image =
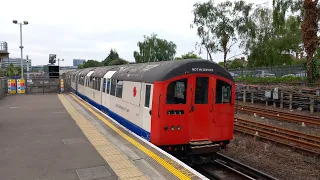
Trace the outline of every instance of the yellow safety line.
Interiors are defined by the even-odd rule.
[[[92,113],[96,116],[107,125],[116,132],[132,144],[149,156],[155,160],[173,174],[180,179],[184,179],[185,180],[189,179],[191,180],[191,177],[183,173],[176,168],[170,164],[165,160],[150,150],[145,147],[141,144],[124,133],[119,129],[112,124],[102,116],[96,112],[90,107],[81,101],[72,94],[71,95],[72,97],[82,105],[85,107]]]

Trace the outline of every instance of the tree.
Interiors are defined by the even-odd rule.
[[[96,67],[102,66],[102,63],[98,61],[94,60],[90,60],[86,61],[83,65],[83,68]]]
[[[116,65],[128,64],[129,62],[119,57],[119,55],[115,49],[111,49],[109,55],[104,59],[106,60],[102,61],[103,66],[107,66]]]
[[[287,64],[291,64],[294,62],[291,54],[294,53],[297,59],[302,51],[301,29],[299,28],[301,23],[301,13],[295,13],[301,10],[301,4],[300,0],[273,0],[273,4],[272,9],[261,7],[256,8],[253,14],[253,21],[256,25],[256,37],[249,40],[247,44],[247,48],[250,53],[248,57],[248,65],[252,67],[255,66],[271,66]],[[287,16],[288,11],[291,10],[292,15]]]
[[[157,38],[157,35],[153,33],[150,37],[146,36],[144,36],[144,41],[142,42],[138,42],[137,45],[139,48],[139,53],[138,51],[134,51],[133,55],[135,59],[136,63],[152,62],[161,61],[173,60],[176,53],[176,45],[172,41],[168,41],[164,39]]]
[[[303,23],[301,26],[302,30],[302,38],[304,43],[304,47],[307,54],[307,76],[309,80],[314,80],[315,78],[313,75],[313,57],[319,45],[319,41],[317,36],[318,28],[319,15],[318,0],[313,1],[311,0],[305,0],[303,4],[303,7],[305,12],[304,16]]]
[[[182,57],[178,57],[174,58],[177,60],[190,59],[201,59],[201,57],[197,55],[192,52],[188,52],[188,53],[181,56]]]
[[[199,47],[204,46],[209,56],[211,61],[212,61],[211,53],[222,52],[224,56],[224,66],[227,67],[227,56],[230,51],[232,46],[241,41],[240,46],[245,46],[248,36],[255,36],[255,26],[251,19],[251,13],[253,4],[247,4],[243,1],[232,2],[228,1],[220,3],[215,5],[213,1],[209,0],[209,2],[199,3],[194,4],[194,19],[193,23],[191,27],[197,26],[197,34],[201,40]],[[200,52],[201,54],[201,47]]]

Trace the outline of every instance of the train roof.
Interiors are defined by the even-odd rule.
[[[200,59],[186,59],[184,60],[178,60],[164,61],[145,63],[130,64],[122,65],[110,66],[91,68],[82,69],[82,71],[78,73],[80,76],[84,76],[92,70],[96,71],[90,76],[98,77],[102,78],[107,72],[113,70],[117,72],[111,77],[114,79],[120,80],[141,82],[152,83],[156,81],[163,81],[179,76],[186,74],[202,73],[218,75],[231,81],[234,81],[232,76],[230,74],[225,68],[214,62],[206,60]]]
[[[206,60],[200,59],[187,59],[183,60],[177,60],[165,61],[146,63],[132,64],[120,67],[120,70],[115,73],[112,78],[120,80],[135,81],[141,82],[152,83],[156,81],[163,81],[179,76],[186,74],[202,73],[211,74],[217,75],[232,81],[234,81],[232,76],[230,74],[225,68],[214,62]]]

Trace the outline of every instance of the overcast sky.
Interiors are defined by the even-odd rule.
[[[23,35],[24,57],[27,55],[32,59],[32,65],[41,65],[48,64],[48,60],[49,54],[57,54],[57,57],[65,59],[65,62],[61,62],[61,65],[71,65],[74,58],[102,60],[107,56],[111,48],[115,48],[121,57],[129,61],[134,62],[133,51],[138,50],[137,42],[143,40],[143,35],[149,35],[153,32],[157,34],[161,38],[174,42],[177,46],[177,52],[176,56],[195,50],[195,44],[199,39],[196,34],[195,29],[191,29],[190,25],[193,19],[192,9],[194,3],[203,1],[205,0],[93,0],[57,0],[53,1],[35,0],[6,0],[1,3],[0,30],[0,41],[4,41],[8,42],[10,57],[20,57],[20,46],[19,26],[12,23],[13,18],[19,21],[27,20],[30,24],[23,27]],[[217,54],[213,56],[216,62],[222,61],[223,55]],[[238,54],[241,50],[235,50],[230,54]],[[202,54],[202,58],[206,58],[206,54]],[[249,2],[254,2],[254,0],[246,0]]]

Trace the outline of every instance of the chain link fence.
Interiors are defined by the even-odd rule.
[[[0,76],[0,99],[2,99],[7,93],[8,88],[7,87],[7,80],[5,78],[1,78]]]
[[[284,76],[288,76],[291,75],[297,77],[306,77],[306,67],[303,65],[293,65],[291,66],[284,66],[264,67],[259,67],[249,68],[251,67],[246,68],[230,69],[229,71],[234,74],[231,74],[235,77],[243,77],[247,76],[258,77],[275,77],[279,78]]]

